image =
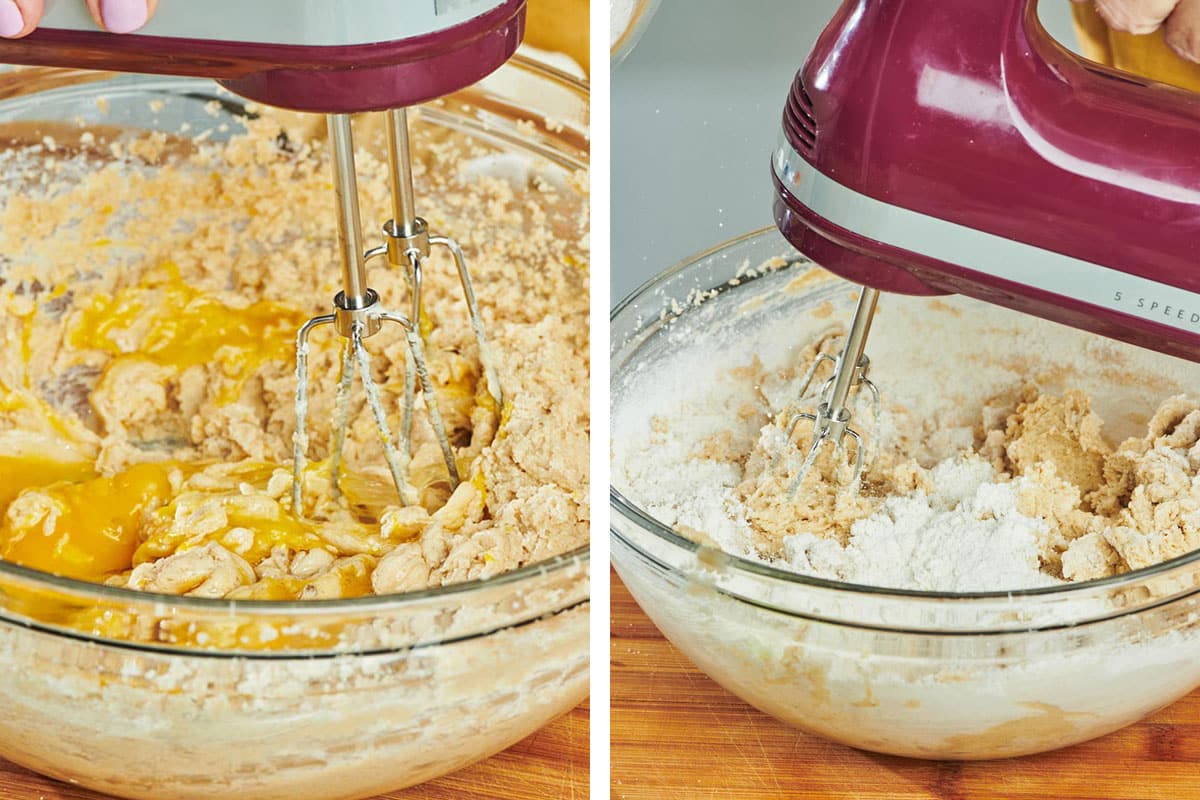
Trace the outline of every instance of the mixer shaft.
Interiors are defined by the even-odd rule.
[[[370,296],[373,292],[367,287],[366,278],[362,229],[357,184],[351,118],[344,114],[327,115],[327,121],[332,159],[335,196],[337,201],[338,241],[343,280],[342,305],[347,309],[356,310],[366,308],[378,299]],[[378,325],[367,334],[378,331]],[[349,332],[339,330],[345,337]]]
[[[418,227],[411,169],[411,158],[407,109],[400,108],[389,111],[386,118],[388,161],[392,179],[390,183],[393,217],[389,227],[385,225],[384,232],[388,239],[388,246],[397,252],[389,253],[391,264],[405,267],[411,300],[410,318],[420,327],[421,313],[420,303],[422,286],[421,258],[429,249],[428,235],[422,224]],[[403,393],[404,401],[401,423],[401,449],[406,458],[411,456],[411,444],[415,405],[416,371],[410,359],[405,366]],[[407,237],[413,246],[406,249],[401,258],[398,251]]]
[[[855,441],[855,466],[850,485],[855,488],[859,484],[866,461],[864,437],[850,425],[853,414],[850,405],[851,392],[857,385],[866,388],[873,398],[873,422],[878,420],[880,405],[879,390],[868,377],[870,361],[865,354],[866,342],[879,298],[878,290],[865,286],[860,293],[853,320],[840,354],[836,359],[827,354],[819,354],[808,372],[800,394],[804,398],[819,365],[827,361],[833,363],[833,374],[822,386],[816,413],[801,412],[794,415],[788,423],[787,432],[790,441],[800,420],[808,420],[813,423],[812,438],[805,458],[788,487],[788,495],[794,495],[816,461],[821,447],[826,444],[833,444],[836,459],[843,452],[845,436],[849,436]]]
[[[307,424],[309,335],[316,328],[330,324],[345,340],[341,372],[336,394],[334,428],[329,459],[334,495],[338,494],[347,428],[349,421],[350,387],[357,372],[382,443],[385,460],[403,506],[419,502],[406,478],[412,455],[411,441],[417,383],[424,394],[429,421],[442,454],[452,489],[460,482],[455,456],[447,434],[427,364],[421,332],[421,270],[432,243],[447,246],[455,256],[482,357],[486,357],[486,345],[462,251],[451,239],[429,236],[425,222],[415,215],[406,110],[400,108],[388,114],[389,159],[394,218],[383,227],[388,243],[364,252],[351,120],[348,115],[330,114],[327,119],[337,210],[339,251],[343,289],[333,298],[333,313],[312,318],[297,334],[296,432],[293,441],[293,508],[298,514],[303,512],[303,474],[306,468],[309,440]],[[400,448],[395,443],[364,340],[378,332],[386,321],[403,326],[409,350],[405,365],[404,405]],[[367,283],[366,264],[372,257],[387,255],[391,263],[404,269],[412,298],[411,317],[383,308],[377,294]]]
[[[399,108],[388,112],[386,122],[393,216],[383,227],[386,243],[384,248],[370,251],[370,256],[385,251],[391,267],[404,271],[411,295],[410,316],[420,332],[423,315],[422,294],[423,266],[433,247],[444,247],[454,259],[486,383],[486,388],[498,412],[504,401],[496,365],[491,353],[470,274],[462,248],[451,238],[430,233],[427,222],[416,214],[415,208],[407,109]],[[411,361],[406,367],[404,382],[405,403],[401,426],[401,449],[406,452],[410,448],[416,380]],[[449,447],[448,442],[442,440],[443,451]]]
[[[393,179],[391,183],[391,195],[394,215],[393,220],[396,232],[404,236],[410,236],[415,233],[417,216],[411,169],[411,157],[407,109],[397,108],[388,112],[386,120],[389,168]]]
[[[865,286],[860,295],[853,320],[842,351],[834,370],[834,380],[829,404],[832,415],[836,420],[846,408],[846,403],[853,385],[857,367],[864,354],[867,339],[879,297],[878,290]],[[847,368],[848,364],[856,367]]]

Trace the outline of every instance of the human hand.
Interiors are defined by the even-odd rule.
[[[1146,34],[1163,27],[1167,45],[1181,57],[1200,64],[1200,0],[1094,0],[1095,6],[1098,13],[1112,29],[1137,34]],[[1077,2],[1092,2],[1092,0],[1073,0]]]
[[[102,29],[115,33],[128,33],[140,29],[155,12],[159,0],[85,0],[93,19]],[[0,0],[0,38],[18,38],[27,35],[36,29],[42,17],[44,9],[44,0]],[[73,0],[80,3],[84,0]]]

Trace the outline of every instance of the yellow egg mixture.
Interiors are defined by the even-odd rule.
[[[468,168],[492,152],[457,136],[417,127],[417,187],[432,226],[458,237],[466,249],[506,394],[505,409],[496,409],[488,394],[452,262],[435,256],[426,269],[426,317],[422,319],[432,376],[464,481],[453,491],[420,399],[409,479],[421,505],[402,507],[386,471],[373,421],[359,389],[354,394],[341,496],[334,493],[326,463],[340,340],[328,332],[312,340],[310,422],[314,463],[305,473],[305,509],[291,508],[295,332],[307,317],[326,312],[338,279],[332,196],[323,146],[292,118],[263,117],[226,145],[170,142],[160,134],[131,141],[98,142],[82,134],[79,148],[51,159],[35,145],[19,155],[44,167],[34,185],[11,187],[4,195],[0,275],[0,559],[67,577],[149,591],[212,597],[280,600],[349,597],[416,589],[496,574],[585,544],[588,525],[587,310],[585,175],[571,175],[557,186],[533,170],[523,185]],[[399,430],[400,390],[407,352],[402,336],[390,331],[367,340],[394,430]],[[359,153],[365,227],[387,218],[386,170],[371,151]],[[404,276],[376,266],[371,283],[392,307],[406,307]],[[97,614],[90,627],[104,631],[121,621]]]

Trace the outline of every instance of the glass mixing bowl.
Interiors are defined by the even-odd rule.
[[[653,412],[655,389],[689,392],[711,380],[701,365],[673,381],[664,367],[703,332],[730,342],[748,341],[745,321],[778,314],[790,324],[810,308],[820,324],[852,318],[852,286],[814,268],[772,229],[735,239],[677,266],[644,285],[612,312],[613,484],[610,492],[612,563],[638,603],[672,643],[722,686],[761,710],[805,731],[870,751],[932,759],[985,759],[1029,754],[1066,746],[1117,730],[1174,701],[1200,685],[1200,552],[1109,579],[1023,591],[963,594],[891,590],[806,577],[698,544],[642,510],[620,464],[623,446]],[[1127,408],[1136,397],[1151,408],[1166,394],[1154,374],[1195,385],[1197,366],[1101,339],[1113,361],[1137,362],[1148,378],[1118,386],[1100,366],[1073,374],[1101,405]],[[907,299],[887,298],[872,335],[884,347],[880,325],[900,307],[934,316],[939,304],[965,309],[954,325],[991,325],[997,316],[1016,326],[1048,326],[1081,366],[1095,356],[1093,337],[961,298]],[[984,363],[986,353],[970,362],[945,335],[894,357],[906,363],[888,365],[873,356],[872,375],[885,395],[909,369],[960,371]],[[746,270],[779,255],[778,270],[761,274]],[[934,377],[930,384],[951,396],[954,387]],[[795,328],[795,343],[806,340]]]
[[[264,800],[286,797],[350,800],[408,786],[469,765],[515,743],[583,700],[588,690],[588,551],[583,548],[493,578],[400,595],[317,602],[240,602],[141,593],[64,579],[0,561],[0,756],[45,774],[116,796],[154,800],[234,796]],[[218,139],[229,134],[244,105],[208,81],[29,68],[0,74],[0,154],[52,135],[60,144],[78,138],[82,126],[110,131],[178,131],[185,123]],[[517,59],[477,86],[425,108],[417,124],[447,127],[505,153],[524,154],[567,175],[587,167],[587,85],[532,62]],[[106,637],[80,631],[98,620],[129,634]],[[156,643],[155,630],[184,631],[177,646]]]

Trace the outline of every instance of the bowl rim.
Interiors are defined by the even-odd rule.
[[[1006,591],[945,592],[885,587],[831,580],[779,568],[721,550],[721,564],[728,564],[733,571],[794,585],[807,586],[841,595],[921,600],[966,604],[1029,598],[1053,599],[1077,596],[1103,590],[1128,588],[1150,578],[1161,577],[1180,569],[1200,562],[1200,549],[1151,566],[1103,578],[1048,586]],[[611,328],[626,310],[660,286],[697,264],[740,245],[772,235],[780,236],[781,246],[790,246],[772,224],[723,241],[683,259],[644,282],[612,308],[609,319]],[[697,554],[715,549],[690,539],[657,519],[624,495],[610,480],[609,493],[610,511],[683,553]],[[610,534],[644,557],[656,559],[610,523]],[[619,365],[614,360],[610,368],[610,398],[614,395],[611,387],[617,378]],[[766,276],[740,277],[742,285]],[[613,339],[609,346],[614,349],[620,344]],[[610,414],[615,405],[610,399]]]
[[[0,560],[0,577],[41,589],[57,590],[74,597],[123,602],[128,605],[166,607],[183,611],[240,613],[269,617],[280,615],[310,617],[345,612],[394,612],[433,600],[456,598],[576,569],[586,572],[590,564],[590,543],[501,574],[409,592],[338,599],[279,601],[206,598],[147,592],[65,577]],[[148,75],[54,67],[24,67],[0,72],[0,101],[76,86],[116,79],[144,78],[155,81],[181,82],[206,80],[182,76]],[[113,639],[12,618],[7,610],[0,607],[0,621],[59,635],[141,650],[184,652],[188,655],[216,655],[246,658],[244,653],[190,649],[182,651],[129,640]],[[518,52],[505,65],[546,79],[586,99],[590,99],[590,82]],[[563,601],[557,611],[567,611],[589,601],[587,592],[580,602]],[[481,83],[448,96],[469,96],[475,90],[489,91]],[[289,654],[294,657],[312,658],[312,650]],[[36,78],[47,80],[51,84],[38,89]],[[216,91],[226,92],[216,82],[210,81]],[[288,652],[265,657],[287,658]]]
[[[629,24],[616,41],[611,43],[609,49],[610,69],[617,67],[634,49],[649,26],[652,19],[657,13],[661,4],[662,0],[639,0],[639,5],[635,10]]]

